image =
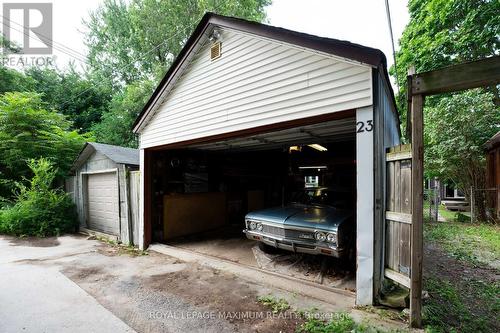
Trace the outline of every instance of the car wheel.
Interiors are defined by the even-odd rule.
[[[262,242],[259,242],[258,246],[261,251],[268,254],[274,254],[278,252],[278,249],[272,246],[266,244]]]

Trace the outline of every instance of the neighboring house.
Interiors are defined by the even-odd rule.
[[[152,242],[167,242],[174,236],[187,236],[218,227],[220,237],[232,237],[229,232],[234,225],[238,231],[235,246],[248,244],[242,233],[245,213],[258,206],[266,207],[283,203],[292,188],[302,186],[307,176],[318,176],[317,185],[341,184],[352,189],[355,203],[357,253],[356,258],[356,304],[372,304],[379,296],[378,291],[385,276],[409,286],[411,201],[409,181],[411,174],[411,153],[406,146],[400,148],[400,124],[384,54],[379,50],[339,40],[319,37],[248,21],[209,13],[204,16],[136,120],[133,131],[139,135],[141,163],[141,205],[139,246],[144,249]],[[290,153],[292,146],[312,146],[317,148]],[[390,174],[386,170],[388,165],[395,166]],[[388,157],[387,149],[395,146]]]
[[[490,204],[493,209],[493,212],[496,213],[496,219],[500,219],[500,130],[491,138],[486,142],[485,147],[487,155],[487,168],[486,181],[488,193],[488,199],[491,201]]]
[[[66,191],[70,193],[77,207],[80,226],[80,230],[88,230],[109,235],[117,240],[127,244],[133,243],[134,209],[137,210],[138,204],[137,190],[134,197],[133,189],[134,184],[130,185],[131,172],[138,170],[139,164],[139,151],[135,149],[91,142],[87,142],[80,152],[71,169],[71,175],[66,181]],[[138,174],[134,177],[138,180]]]
[[[467,203],[464,193],[452,184],[448,182],[444,182],[438,179],[427,179],[425,183],[426,196],[426,200],[431,200],[433,203],[436,198],[438,202],[444,205],[446,209],[454,211],[470,211],[470,206],[468,201]],[[437,189],[437,193],[432,192]],[[428,197],[430,193],[432,196]]]

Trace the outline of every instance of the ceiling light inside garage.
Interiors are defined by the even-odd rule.
[[[329,150],[325,147],[319,144],[309,144],[308,146],[311,148],[315,149],[319,151],[325,151]]]
[[[327,169],[327,166],[300,166],[299,169]]]
[[[302,147],[300,146],[290,146],[289,149],[289,153],[294,152],[292,151],[296,151],[301,152],[302,151]]]

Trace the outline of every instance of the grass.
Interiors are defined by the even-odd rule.
[[[115,241],[105,237],[97,236],[96,235],[96,239],[109,245],[116,249],[118,255],[122,255],[124,254],[132,256],[141,256],[148,255],[148,251],[141,250],[131,245],[126,245],[120,244]]]
[[[407,313],[403,311],[399,311],[395,309],[391,309],[382,307],[368,306],[357,306],[354,308],[367,312],[377,314],[380,318],[385,318],[396,321],[408,322],[408,315]]]
[[[356,323],[350,315],[346,313],[333,313],[328,315],[329,320],[321,319],[325,317],[320,315],[317,308],[312,308],[308,310],[301,310],[294,312],[306,321],[296,327],[296,333],[340,333],[357,332],[361,333],[365,332],[370,333],[399,332],[401,331],[386,331],[366,323]],[[272,295],[265,295],[257,298],[258,302],[270,308],[273,313],[281,313],[290,309],[289,303],[283,298],[277,298]]]
[[[322,320],[312,316],[308,318],[304,323],[297,327],[296,332],[299,333],[346,333],[350,332],[357,333],[379,333],[402,332],[399,330],[387,330],[381,329],[366,323],[356,323],[349,314],[343,313],[334,313],[331,319],[327,320]]]
[[[500,257],[500,226],[484,224],[472,224],[440,222],[436,223],[424,223],[424,238],[428,241],[434,241],[440,245],[448,254],[460,260],[465,260],[471,263],[476,264],[480,263],[485,264],[491,264]]]
[[[424,287],[432,297],[425,303],[423,310],[423,316],[425,327],[427,332],[488,332],[492,331],[489,323],[496,318],[491,318],[489,314],[498,314],[500,307],[498,297],[500,290],[500,284],[489,285],[476,280],[472,282],[466,290],[461,290],[452,282],[434,277],[425,280]],[[464,292],[470,293],[469,296],[482,306],[486,306],[485,315],[478,315],[473,313],[471,308],[464,303]]]
[[[258,302],[268,307],[272,310],[272,312],[276,314],[277,313],[283,312],[289,309],[290,307],[289,303],[284,299],[282,298],[278,299],[271,295],[265,295],[267,296],[262,296],[258,297]]]
[[[430,242],[441,249],[435,250],[439,260],[428,259],[435,264],[431,267],[423,267],[426,271],[424,282],[424,290],[428,291],[430,297],[424,302],[423,317],[426,331],[431,332],[497,332],[499,327],[497,319],[500,314],[500,281],[494,277],[498,272],[498,258],[500,258],[500,227],[486,224],[473,224],[452,222],[424,223],[424,237],[426,242]]]
[[[444,218],[447,222],[451,222],[466,219],[471,219],[469,218],[471,217],[466,215],[470,213],[460,212],[450,211],[446,209],[444,205],[442,205],[442,204],[438,206],[438,211],[440,216]],[[423,210],[424,212],[424,217],[426,220],[430,219],[429,212],[429,205],[430,205],[428,201],[425,201]]]

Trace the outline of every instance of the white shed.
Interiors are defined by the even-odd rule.
[[[152,242],[167,242],[172,238],[219,228],[239,227],[241,216],[252,209],[282,202],[291,184],[298,184],[306,179],[317,182],[337,182],[352,187],[356,209],[356,304],[371,304],[375,302],[387,267],[386,252],[386,150],[400,144],[400,122],[386,67],[386,58],[381,51],[344,41],[319,37],[248,21],[208,13],[202,19],[135,122],[134,131],[139,135],[141,179],[140,247],[145,248]],[[322,155],[313,151],[295,160],[290,147],[304,147],[315,143],[327,147],[329,152]],[[408,275],[407,265],[399,262],[390,267],[394,277],[406,283]],[[398,212],[396,220],[403,220]]]
[[[72,175],[66,181],[66,189],[71,195],[77,207],[80,228],[109,235],[117,240],[127,244],[133,243],[133,224],[131,210],[133,205],[137,206],[137,201],[130,203],[130,190],[129,181],[131,172],[139,169],[139,151],[135,149],[91,142],[87,142],[80,152],[71,169]]]

